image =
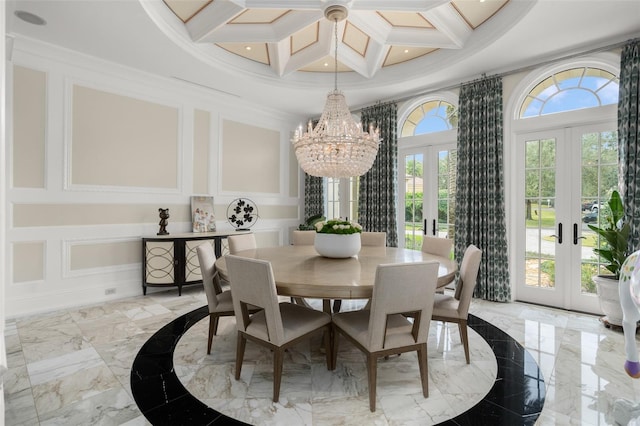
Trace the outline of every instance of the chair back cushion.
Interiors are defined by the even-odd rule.
[[[384,264],[377,267],[370,314],[368,333],[370,341],[369,350],[374,351],[389,347],[384,340],[389,339],[389,335],[385,336],[387,325],[387,315],[411,312],[420,312],[420,323],[416,337],[411,336],[411,327],[405,327],[402,332],[405,336],[393,336],[391,344],[402,342],[409,343],[407,336],[416,343],[426,343],[428,337],[430,321],[433,309],[433,300],[437,282],[438,265],[436,261],[397,264]],[[395,334],[399,330],[394,330]]]
[[[301,230],[294,230],[292,234],[292,245],[314,245],[316,231],[310,230],[305,231]]]
[[[369,246],[386,247],[386,232],[361,232],[361,246]]]
[[[230,254],[235,254],[240,251],[244,250],[255,249],[257,246],[254,234],[241,234],[227,237],[229,250]]]
[[[215,311],[218,304],[217,292],[214,280],[218,279],[218,275],[215,269],[215,263],[216,259],[214,249],[210,242],[204,242],[196,247],[197,254],[202,277],[203,285],[207,299],[209,310],[210,313]]]
[[[427,236],[423,236],[422,250],[424,253],[428,253],[443,257],[450,258],[450,256],[453,244],[453,240],[451,239],[436,237]]]
[[[278,345],[285,341],[281,313],[279,307],[275,282],[271,265],[269,261],[246,258],[227,254],[226,260],[237,326],[239,330],[252,334],[251,325],[251,320],[246,313],[246,304],[253,305],[264,310],[259,316],[260,320],[264,319],[266,323],[266,337],[262,325],[255,335],[261,339],[266,340]]]
[[[461,264],[459,281],[456,286],[454,297],[459,300],[458,309],[458,313],[461,318],[466,318],[477,280],[478,273],[482,255],[482,251],[472,244],[466,248]]]

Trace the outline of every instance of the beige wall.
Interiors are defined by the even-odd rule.
[[[209,188],[208,181],[209,173],[209,162],[216,159],[211,159],[209,154],[210,128],[210,113],[206,111],[196,110],[194,117],[194,144],[193,167],[193,186],[195,194],[209,194]]]
[[[13,70],[14,85],[13,104],[13,126],[14,140],[19,140],[20,144],[13,144],[12,157],[13,187],[32,188],[44,188],[45,180],[45,163],[46,97],[46,76],[44,72],[14,65]]]
[[[45,243],[40,240],[35,242],[17,242],[12,245],[13,257],[13,282],[17,283],[42,280],[45,278],[44,271],[45,265],[44,261],[45,257]]]
[[[222,126],[222,138],[223,142],[222,155],[222,189],[226,191],[280,193],[280,173],[281,167],[280,156],[280,132],[225,119]]]
[[[177,108],[158,104],[76,85],[73,88],[73,111],[72,116],[71,183],[81,185],[126,186],[142,187],[177,188],[178,142],[179,135],[178,130],[179,118]]]
[[[287,135],[301,119],[245,104],[236,99],[225,99],[181,83],[113,66],[46,45],[32,51],[17,49],[11,63],[13,95],[9,100],[13,137],[9,142],[14,161],[10,163],[13,186],[9,188],[4,223],[7,229],[8,264],[6,294],[7,316],[17,316],[142,294],[142,270],[141,237],[154,237],[159,230],[158,208],[170,208],[168,230],[173,235],[191,231],[190,199],[192,195],[214,196],[217,231],[233,230],[226,220],[227,205],[237,197],[250,197],[259,208],[260,218],[252,228],[261,246],[288,243],[288,229],[299,223],[299,170],[293,160]],[[47,57],[39,56],[39,51],[47,51]]]

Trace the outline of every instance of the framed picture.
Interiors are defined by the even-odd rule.
[[[215,232],[216,230],[215,217],[214,212],[213,197],[209,196],[192,196],[191,199],[192,227],[193,233],[204,232]]]

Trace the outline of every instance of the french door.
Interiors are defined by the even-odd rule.
[[[516,295],[519,300],[567,309],[596,313],[600,311],[592,276],[598,274],[601,267],[598,257],[593,251],[600,243],[596,234],[587,227],[589,223],[597,224],[607,200],[613,190],[617,188],[618,168],[617,164],[618,154],[617,134],[609,124],[604,124],[522,134],[517,137],[516,158],[518,162],[516,183],[518,195],[516,217],[517,239],[516,280]]]
[[[454,143],[422,146],[402,149],[399,153],[399,196],[402,201],[398,223],[400,228],[399,236],[405,235],[399,239],[399,245],[412,249],[420,250],[422,246],[422,236],[426,234],[443,237],[454,238],[454,216],[457,154]]]

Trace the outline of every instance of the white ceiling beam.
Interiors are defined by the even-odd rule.
[[[442,48],[453,49],[458,49],[462,47],[462,45],[458,44],[452,40],[446,35],[439,31],[434,29],[397,28],[394,28],[390,33],[386,41],[387,45]]]
[[[372,11],[391,11],[414,12],[423,12],[447,3],[451,0],[395,0],[391,1],[387,0],[354,0],[351,10],[356,11],[363,11],[367,10]]]
[[[228,0],[217,0],[210,3],[203,9],[185,24],[191,39],[195,42],[200,42],[204,40],[219,28],[224,27],[227,22],[244,10],[244,9],[233,2]]]
[[[303,10],[322,10],[325,4],[325,1],[319,0],[280,0],[276,1],[266,0],[245,0],[243,1],[237,0],[237,3],[242,3],[248,9],[280,9]]]
[[[297,71],[298,69],[303,68],[327,56],[332,54],[334,46],[333,39],[333,25],[329,22],[325,20],[320,22],[319,29],[319,37],[318,42],[306,47],[289,58],[289,60],[285,68],[283,75],[287,75]]]
[[[210,42],[214,43],[229,42],[260,42],[277,43],[287,38],[296,32],[305,28],[323,18],[322,11],[297,11],[288,13],[270,24],[228,24],[215,29],[199,40],[201,42]]]
[[[472,35],[473,31],[463,18],[460,15],[451,5],[448,4],[436,9],[426,12],[422,14],[425,18],[435,26],[435,28],[452,41],[457,47],[462,47],[468,39]]]
[[[290,59],[290,45],[287,39],[278,43],[268,43],[267,47],[269,55],[270,60],[270,64],[273,70],[281,77],[284,75],[286,66]]]

